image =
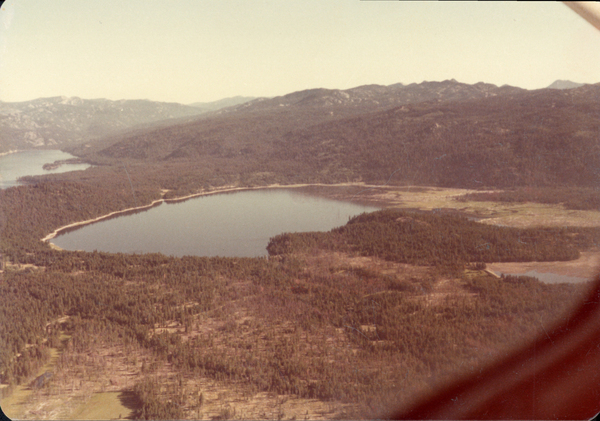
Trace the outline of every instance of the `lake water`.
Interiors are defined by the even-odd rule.
[[[550,272],[538,272],[535,270],[530,270],[523,273],[507,273],[499,272],[499,274],[518,276],[527,276],[536,278],[540,281],[546,283],[552,284],[557,283],[577,283],[586,282],[590,280],[586,278],[572,276],[562,275]]]
[[[32,150],[28,151],[23,151],[0,156],[0,189],[4,189],[21,184],[17,180],[19,177],[41,175],[79,170],[83,170],[91,166],[87,164],[64,164],[55,169],[49,170],[45,170],[42,168],[44,164],[53,163],[58,160],[63,160],[77,158],[72,155],[58,150]]]
[[[158,252],[168,255],[179,256],[189,255],[206,256],[252,257],[267,256],[266,247],[271,237],[286,232],[327,231],[347,223],[349,218],[364,212],[372,212],[380,208],[322,198],[310,195],[297,189],[263,189],[210,195],[170,204],[164,203],[145,211],[116,217],[85,226],[55,237],[51,242],[64,249],[73,250],[137,253]]]

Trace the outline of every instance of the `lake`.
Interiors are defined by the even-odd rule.
[[[549,272],[539,272],[535,270],[530,270],[523,273],[508,273],[500,272],[499,275],[527,276],[536,278],[540,281],[546,283],[552,284],[559,283],[577,283],[586,282],[590,281],[590,278],[563,275],[555,273]]]
[[[0,156],[0,189],[4,189],[21,184],[17,180],[19,177],[41,175],[79,170],[84,170],[91,165],[85,164],[65,164],[51,170],[44,170],[42,165],[53,163],[58,160],[63,160],[77,158],[72,155],[58,150],[31,150],[12,153]]]
[[[57,236],[50,241],[63,249],[72,250],[136,253],[158,252],[179,257],[186,255],[236,257],[255,257],[268,255],[266,248],[271,237],[286,232],[327,231],[347,223],[350,217],[366,212],[370,212],[380,209],[376,207],[328,199],[311,195],[299,189],[262,189],[207,195],[176,203],[164,203],[144,211],[115,217],[81,227]]]
[[[531,276],[537,278],[542,282],[551,284],[558,283],[577,283],[586,282],[596,277],[600,263],[600,251],[595,249],[580,252],[580,256],[577,260],[566,261],[544,262],[500,262],[487,264],[487,268],[499,275]]]

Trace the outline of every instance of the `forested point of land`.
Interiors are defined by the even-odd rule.
[[[364,256],[372,256],[391,261],[402,263],[451,267],[463,270],[466,263],[489,262],[565,261],[577,259],[580,251],[596,246],[600,243],[600,228],[547,228],[543,227],[522,229],[481,224],[465,217],[437,212],[412,212],[394,209],[387,209],[354,217],[345,225],[326,233],[285,233],[272,238],[267,248],[270,255],[290,254],[317,249],[348,252]]]

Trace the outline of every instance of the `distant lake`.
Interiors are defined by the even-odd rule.
[[[546,283],[552,284],[559,283],[578,283],[590,281],[590,279],[581,277],[562,275],[550,272],[538,272],[535,270],[530,270],[523,273],[506,273],[500,272],[499,274],[518,276],[527,276],[536,278],[540,281]]]
[[[28,151],[23,151],[0,156],[0,189],[4,189],[21,184],[17,180],[19,177],[41,175],[79,170],[83,170],[91,166],[87,164],[64,164],[55,169],[49,170],[44,170],[43,165],[48,163],[51,164],[58,160],[63,160],[77,158],[72,155],[58,150],[32,150]]]
[[[266,248],[271,237],[286,232],[327,231],[347,223],[350,217],[366,212],[372,212],[380,208],[318,197],[296,189],[262,189],[210,195],[170,204],[165,203],[141,212],[116,217],[78,228],[49,240],[63,249],[74,250],[134,253],[158,252],[179,257],[186,255],[240,257],[267,256]]]

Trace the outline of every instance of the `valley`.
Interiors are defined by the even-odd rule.
[[[309,90],[269,99],[256,99],[199,117],[147,126],[71,144],[66,150],[92,166],[85,170],[23,177],[20,185],[0,190],[0,318],[0,340],[7,345],[0,350],[1,407],[9,417],[24,419],[316,419],[381,417],[439,389],[443,384],[477,371],[540,335],[550,333],[587,295],[591,282],[549,284],[527,276],[494,276],[497,272],[522,273],[532,270],[592,278],[599,261],[600,219],[596,171],[600,158],[596,135],[600,129],[597,84],[568,89],[527,91],[517,88],[443,81],[409,85],[365,86],[347,90]],[[47,243],[61,230],[156,205],[225,192],[278,191],[287,188],[312,196],[376,207],[382,210],[352,216],[338,227],[318,232],[282,232],[271,237],[264,257],[169,256],[159,252],[141,254],[56,250]],[[52,378],[38,388],[31,383],[42,370],[52,370]]]

